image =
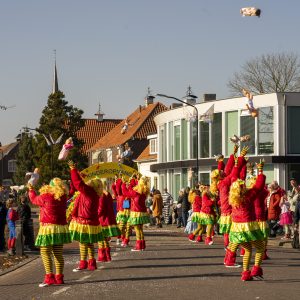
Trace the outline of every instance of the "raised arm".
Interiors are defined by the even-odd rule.
[[[36,191],[31,187],[29,187],[28,198],[29,196],[30,201],[34,204],[38,206],[42,206],[44,205],[44,201],[42,196],[36,194]]]

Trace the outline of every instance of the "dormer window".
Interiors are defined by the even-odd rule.
[[[149,140],[150,148],[150,154],[157,154],[157,139],[151,139]]]

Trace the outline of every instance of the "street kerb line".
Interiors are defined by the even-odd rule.
[[[88,275],[84,276],[81,278],[75,281],[81,282],[79,281],[85,281],[83,280],[87,279],[91,277],[91,275]]]
[[[66,291],[72,287],[68,286],[66,287],[64,287],[53,293],[52,295],[57,295],[62,293]]]

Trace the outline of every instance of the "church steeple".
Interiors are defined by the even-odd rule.
[[[55,61],[54,72],[53,85],[52,90],[52,94],[53,94],[59,91],[58,84],[57,68],[56,67],[56,50],[54,50],[54,57]]]

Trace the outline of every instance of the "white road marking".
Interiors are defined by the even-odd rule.
[[[75,281],[85,281],[83,280],[87,279],[91,277],[91,275],[85,275],[87,276],[82,276],[84,277],[80,278],[77,280]]]
[[[62,293],[71,288],[72,287],[67,287],[69,286],[65,287],[64,287],[58,290],[51,295],[57,295]]]

